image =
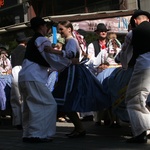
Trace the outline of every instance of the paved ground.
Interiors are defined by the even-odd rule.
[[[127,135],[131,132],[129,125],[123,123],[121,128],[111,128],[107,126],[95,126],[94,122],[82,122],[85,127],[87,131],[87,133],[86,137],[82,138],[74,139],[70,139],[65,136],[65,133],[72,131],[73,127],[72,123],[61,123],[57,122],[57,131],[56,135],[54,139],[55,140],[50,143],[39,143],[37,144],[23,143],[21,139],[22,133],[22,131],[14,129],[10,124],[10,120],[4,120],[1,122],[0,129],[0,150],[139,150],[143,149],[147,150],[150,149],[150,139],[147,144],[129,144],[125,142],[125,135]]]

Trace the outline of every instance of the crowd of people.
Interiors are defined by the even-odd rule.
[[[23,134],[22,138],[23,142],[29,142],[33,143],[44,142],[51,142],[56,132],[56,120],[59,113],[63,116],[67,116],[73,124],[74,128],[72,132],[65,135],[71,138],[85,137],[86,132],[79,117],[79,112],[83,115],[89,114],[94,116],[94,120],[96,124],[101,125],[103,119],[105,125],[114,125],[114,119],[119,126],[119,119],[130,123],[133,134],[133,138],[127,140],[128,143],[147,143],[147,132],[150,128],[150,122],[149,101],[148,97],[150,92],[149,83],[149,50],[150,22],[149,24],[150,15],[147,11],[136,10],[130,20],[130,24],[131,28],[125,37],[124,43],[120,43],[115,33],[108,34],[109,30],[104,23],[99,23],[95,31],[99,39],[91,42],[87,47],[85,39],[76,31],[74,31],[71,21],[60,21],[57,25],[57,30],[59,34],[58,43],[53,44],[47,33],[51,31],[52,26],[48,27],[48,22],[39,17],[35,17],[30,20],[31,29],[34,31],[34,35],[29,39],[22,33],[18,33],[16,39],[18,46],[11,52],[9,64],[7,54],[1,49],[0,61],[1,73],[7,73],[12,74],[11,96],[10,101],[12,108],[13,125],[19,129],[23,129]],[[2,60],[6,61],[5,65]]]

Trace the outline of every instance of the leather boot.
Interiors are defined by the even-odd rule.
[[[132,138],[126,140],[127,143],[147,143],[147,135],[145,130],[144,132],[139,135]]]

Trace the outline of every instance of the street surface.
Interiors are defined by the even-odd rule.
[[[119,128],[112,127],[106,126],[96,126],[94,122],[93,121],[83,122],[84,127],[85,126],[87,133],[86,137],[82,138],[71,139],[66,137],[65,134],[72,131],[73,129],[73,124],[64,122],[65,123],[59,122],[57,122],[57,131],[53,141],[49,143],[35,143],[37,144],[29,143],[23,143],[22,140],[22,131],[20,130],[15,129],[11,126],[11,122],[7,120],[2,120],[0,126],[0,150],[142,150],[140,149],[149,150],[150,148],[150,141],[149,139],[147,144],[130,144],[125,142],[125,139],[131,137],[131,130],[128,123],[121,123],[121,127]]]

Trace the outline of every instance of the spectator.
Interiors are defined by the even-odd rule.
[[[18,83],[18,79],[19,71],[20,71],[22,67],[22,63],[24,58],[25,50],[26,50],[27,38],[23,32],[21,32],[17,34],[16,39],[17,44],[18,44],[16,48],[11,52],[11,56],[12,72],[12,76],[11,93],[11,97],[10,102],[12,110],[12,122],[13,126],[14,126],[18,129],[22,129],[22,97],[19,91]]]
[[[11,73],[12,68],[11,63],[8,57],[8,54],[7,54],[5,46],[1,46],[0,50],[1,48],[0,57],[0,74],[4,75],[8,74],[12,74]]]

